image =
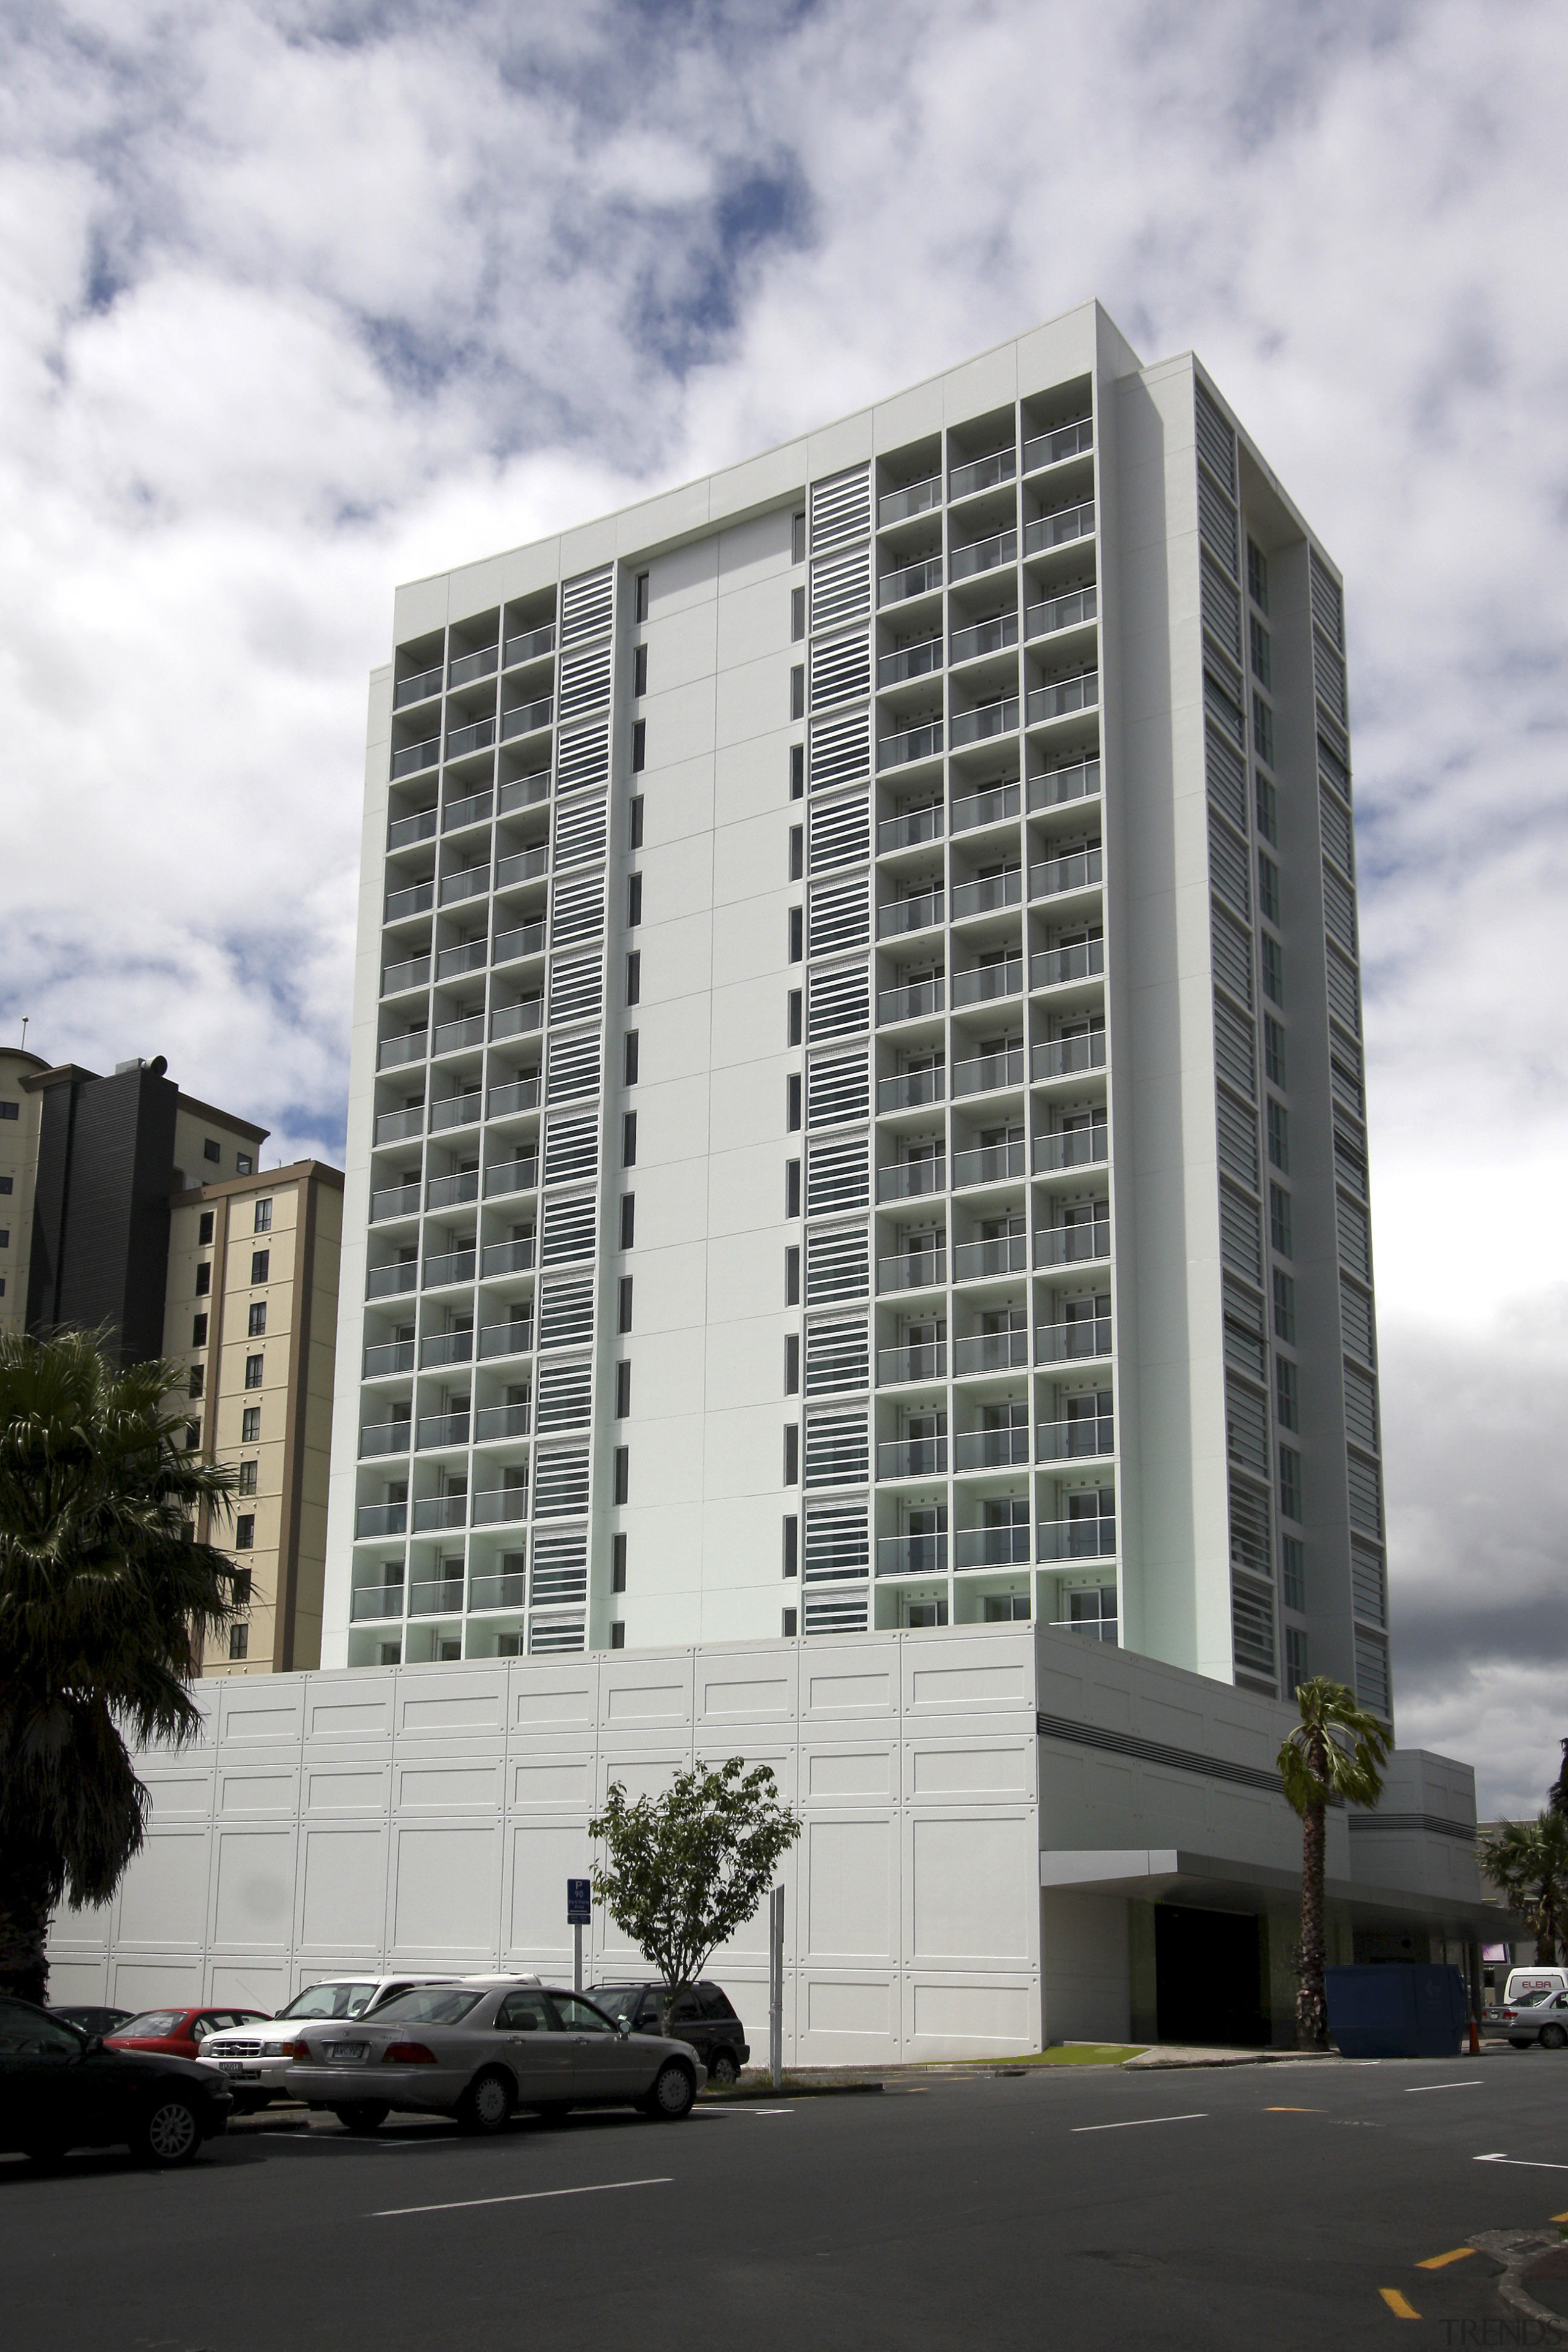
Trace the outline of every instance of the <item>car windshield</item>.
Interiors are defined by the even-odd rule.
[[[643,1990],[640,1985],[617,1987],[595,1987],[591,1997],[597,2005],[615,2020],[628,2018],[634,2013]]]
[[[367,2006],[375,1990],[374,1981],[347,1983],[323,1983],[308,1988],[278,2012],[279,2017],[327,2019],[356,2016]]]
[[[163,2011],[142,2013],[118,2030],[127,2037],[154,2038],[171,2035],[178,2030],[187,2012]]]
[[[1538,1989],[1515,1995],[1513,2005],[1518,2008],[1538,2005],[1552,1998],[1550,1989]]]
[[[375,2022],[393,2021],[432,2025],[452,2025],[465,2018],[483,1996],[473,1990],[428,1988],[411,1990],[396,1997],[376,2012]]]

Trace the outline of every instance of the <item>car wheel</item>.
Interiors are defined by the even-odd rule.
[[[510,2078],[498,2070],[487,2070],[475,2078],[463,2095],[457,2114],[464,2130],[483,2134],[498,2133],[511,2116],[515,2095]]]
[[[1539,2037],[1541,2045],[1545,2048],[1559,2049],[1568,2045],[1568,2033],[1562,2026],[1555,2024],[1542,2025]]]
[[[721,2049],[712,2054],[709,2066],[709,2079],[714,2084],[727,2088],[739,2081],[740,2068],[733,2053],[727,2049]]]
[[[695,2097],[694,2079],[687,2068],[676,2062],[670,2062],[661,2069],[653,2087],[647,2111],[659,2120],[681,2120],[689,2113]]]
[[[200,2147],[202,2135],[198,2117],[186,2098],[172,2095],[159,2101],[147,2114],[134,2145],[137,2153],[143,2160],[162,2168],[172,2168],[191,2162]]]
[[[357,2136],[370,2136],[378,2131],[390,2112],[389,2103],[371,2100],[352,2103],[335,2107],[332,2111],[345,2129]]]

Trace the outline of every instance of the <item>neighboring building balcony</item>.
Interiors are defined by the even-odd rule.
[[[376,1223],[417,1213],[420,1205],[420,1186],[417,1181],[408,1181],[397,1185],[373,1192],[370,1197],[370,1222]]]
[[[430,1105],[429,1124],[433,1134],[478,1122],[481,1116],[482,1094],[479,1088],[438,1098]]]
[[[1091,450],[1093,446],[1093,427],[1091,416],[1087,416],[1026,439],[1024,446],[1024,471],[1029,473]]]
[[[460,1577],[415,1581],[410,1586],[409,1613],[411,1617],[448,1616],[459,1614],[463,1608],[464,1582]]]
[[[507,854],[499,859],[496,868],[496,888],[505,890],[546,877],[549,867],[548,845],[542,845]]]
[[[1102,1117],[1089,1124],[1036,1136],[1036,1169],[1040,1173],[1105,1163],[1108,1157],[1108,1128]]]
[[[945,982],[941,977],[918,982],[903,984],[879,992],[878,1000],[878,1020],[884,1024],[935,1015],[943,1012],[945,1002]]]
[[[1044,1422],[1037,1425],[1037,1457],[1041,1462],[1101,1458],[1114,1454],[1114,1418],[1110,1412],[1093,1419],[1078,1419]]]
[[[1031,959],[1031,988],[1048,988],[1104,974],[1104,943],[1101,938],[1038,951]]]
[[[459,656],[449,664],[447,680],[448,689],[456,689],[495,674],[498,668],[499,648],[495,646],[489,646]]]
[[[933,556],[900,567],[883,574],[877,584],[879,607],[887,607],[941,589],[942,583],[942,566],[941,556]]]
[[[395,709],[402,709],[438,695],[442,689],[442,671],[438,666],[398,681],[395,688]]]
[[[1018,615],[1015,610],[953,632],[951,643],[951,660],[954,666],[1014,647],[1018,643]]]
[[[416,1444],[420,1450],[462,1445],[466,1446],[469,1436],[470,1418],[467,1411],[420,1417],[417,1425]]]
[[[362,1426],[359,1443],[359,1458],[363,1459],[385,1455],[399,1455],[408,1453],[410,1446],[411,1424],[408,1418]]]
[[[956,712],[952,719],[951,739],[952,750],[1017,731],[1020,705],[1016,697],[1004,697],[991,702]]]
[[[896,937],[940,926],[943,919],[944,896],[942,887],[937,887],[919,894],[884,903],[878,910],[878,934],[879,938]]]
[[[351,1622],[397,1619],[403,1615],[404,1584],[397,1582],[354,1588],[351,1595]]]
[[[388,892],[384,901],[384,920],[390,925],[429,911],[434,904],[435,884],[433,879],[426,879]]]
[[[1031,813],[1100,793],[1100,760],[1096,756],[1069,761],[1047,770],[1029,781],[1029,806]]]
[[[1023,1234],[1013,1234],[994,1238],[960,1243],[954,1249],[954,1279],[958,1282],[1001,1276],[1026,1271],[1027,1256],[1026,1239]]]
[[[945,1340],[934,1340],[878,1350],[878,1379],[880,1385],[892,1385],[946,1379],[948,1367],[948,1348]]]
[[[426,1206],[432,1210],[468,1204],[479,1198],[479,1175],[477,1170],[461,1170],[449,1174],[429,1180],[426,1189]],[[477,1105],[477,1097],[452,1097],[453,1102],[474,1101]],[[478,1118],[477,1107],[471,1116]]]
[[[543,921],[538,921],[498,932],[494,944],[492,961],[497,965],[543,953],[545,941]]]
[[[489,960],[489,941],[481,938],[463,941],[437,952],[436,977],[444,982],[461,977],[477,971],[483,971]]]
[[[1109,1310],[1077,1319],[1036,1324],[1036,1360],[1040,1363],[1098,1360],[1110,1356],[1112,1341],[1112,1319]]]
[[[1036,1260],[1038,1266],[1089,1263],[1107,1258],[1110,1255],[1110,1231],[1108,1213],[1101,1213],[1097,1214],[1092,1222],[1039,1228],[1036,1234]]]
[[[428,1030],[422,1028],[384,1039],[378,1044],[377,1068],[383,1070],[407,1066],[426,1059],[428,1045]]]
[[[1021,955],[1010,955],[1004,961],[957,971],[952,976],[952,1002],[955,1010],[973,1004],[995,1001],[1021,993],[1023,986],[1023,961]]]
[[[510,1005],[500,1007],[491,1015],[489,1034],[493,1042],[534,1033],[541,1028],[542,1017],[542,998],[535,996],[523,999]]]
[[[479,1334],[479,1355],[482,1361],[531,1353],[533,1342],[533,1327],[531,1318],[514,1318],[510,1320],[484,1326]]]
[[[1058,596],[1043,600],[1027,607],[1026,614],[1026,638],[1030,640],[1058,634],[1068,629],[1094,622],[1098,616],[1098,589],[1091,585]]]
[[[364,1347],[363,1378],[373,1379],[413,1371],[415,1365],[416,1348],[413,1339],[369,1343]]]
[[[472,1524],[477,1527],[515,1523],[526,1517],[528,1507],[528,1486],[524,1483],[477,1490],[473,1496]]]
[[[504,666],[510,668],[540,658],[554,651],[555,629],[552,622],[505,641]]]
[[[531,1409],[528,1403],[481,1406],[475,1416],[475,1434],[478,1441],[484,1443],[526,1437],[530,1433]]]
[[[1031,728],[1080,711],[1097,708],[1099,701],[1098,670],[1089,669],[1069,677],[1057,680],[1030,690],[1027,697],[1027,720]]]
[[[954,1566],[959,1570],[1026,1565],[1030,1559],[1030,1530],[1026,1524],[960,1529],[956,1532]]]
[[[1048,1621],[1048,1629],[1065,1631],[1080,1637],[1118,1647],[1118,1621],[1115,1613],[1097,1618],[1084,1617]]]
[[[443,907],[489,893],[491,883],[491,869],[488,861],[482,865],[469,866],[443,876],[439,887],[439,899]]]
[[[878,1262],[878,1293],[907,1292],[945,1285],[947,1256],[944,1249],[930,1249],[883,1256]]]
[[[1095,529],[1095,504],[1092,500],[1055,510],[1026,524],[1025,555],[1032,557],[1092,536]]]
[[[1017,817],[1021,808],[1021,786],[1016,780],[964,796],[953,802],[952,815],[952,831],[955,835]]]
[[[425,1104],[421,1102],[403,1109],[379,1114],[374,1121],[374,1143],[379,1148],[397,1141],[417,1137],[423,1133],[425,1122]]]
[[[407,1528],[407,1505],[405,1501],[362,1504],[356,1508],[355,1538],[378,1538],[405,1534]]]
[[[416,1261],[411,1260],[400,1264],[369,1267],[367,1272],[366,1298],[371,1300],[410,1294],[417,1288],[418,1270]]]
[[[484,1192],[487,1199],[500,1197],[535,1189],[537,1183],[538,1163],[537,1156],[518,1156],[488,1168],[485,1173]]]
[[[437,811],[433,807],[389,822],[386,846],[389,853],[405,848],[435,836],[437,829]]]
[[[503,714],[501,724],[501,740],[510,742],[549,727],[552,722],[553,709],[553,697],[547,696],[513,709]]]
[[[940,756],[943,747],[942,721],[937,719],[881,738],[877,745],[877,768],[879,772]]]
[[[946,1164],[944,1157],[939,1155],[933,1158],[890,1163],[878,1170],[878,1199],[883,1201],[913,1198],[946,1190]]]
[[[878,836],[879,853],[886,854],[941,838],[943,829],[944,812],[941,801],[935,801],[930,805],[879,822]]]
[[[1029,1361],[1029,1336],[1026,1327],[1005,1331],[984,1333],[959,1338],[954,1344],[954,1371],[957,1376],[971,1376],[1026,1368]]]
[[[1032,901],[1096,887],[1103,880],[1102,847],[1097,845],[1038,863],[1029,869],[1029,895]]]
[[[1052,1079],[1106,1066],[1106,1039],[1103,1026],[1087,1032],[1046,1041],[1033,1048],[1032,1073],[1036,1080]]]
[[[948,1467],[948,1441],[945,1436],[903,1439],[878,1444],[878,1477],[883,1479],[924,1478],[945,1475]]]
[[[429,982],[431,968],[430,956],[426,953],[404,960],[398,963],[385,967],[383,971],[381,992],[384,997],[415,989],[422,989]]]
[[[999,874],[983,877],[956,884],[952,890],[952,914],[955,921],[1015,907],[1022,903],[1022,868],[1015,866]]]
[[[955,1062],[952,1072],[952,1092],[955,1098],[1023,1085],[1026,1072],[1026,1051],[1021,1042],[1004,1052],[990,1053]]]
[[[953,1189],[998,1183],[1022,1178],[1026,1172],[1026,1151],[1023,1140],[1004,1144],[972,1148],[953,1153]]]
[[[468,1581],[468,1609],[474,1612],[501,1610],[521,1610],[526,1602],[526,1578],[521,1572],[498,1572],[482,1575],[471,1575]]]
[[[1116,1533],[1114,1516],[1043,1520],[1037,1524],[1037,1559],[1047,1561],[1115,1557]]]
[[[927,1068],[907,1071],[879,1079],[878,1087],[878,1108],[883,1113],[942,1101],[945,1095],[945,1066],[940,1063]]]
[[[426,1257],[422,1273],[422,1287],[432,1288],[470,1283],[476,1278],[477,1253],[473,1247]]]
[[[482,1011],[466,1013],[437,1024],[434,1030],[434,1052],[438,1055],[482,1045],[485,1033],[485,1022]]]
[[[499,814],[505,816],[548,801],[550,791],[550,777],[547,770],[539,770],[501,783],[499,798]]]
[[[878,686],[880,690],[936,671],[942,667],[942,640],[940,633],[879,656],[878,663]]]
[[[879,1537],[877,1545],[877,1570],[878,1577],[946,1573],[948,1559],[948,1538],[945,1532],[920,1535],[899,1535]]]
[[[389,776],[394,782],[437,766],[440,756],[440,738],[438,734],[393,751]]]
[[[951,467],[949,496],[956,500],[1013,480],[1016,472],[1016,450],[1011,446]]]
[[[468,1499],[467,1491],[417,1498],[413,1505],[413,1527],[416,1532],[447,1531],[462,1528],[467,1523]],[[458,1584],[457,1601],[449,1605],[460,1606],[462,1587]],[[420,1613],[416,1606],[414,1613]]]
[[[883,494],[879,500],[878,519],[879,528],[886,528],[937,508],[942,502],[942,478],[940,473],[916,483]]]
[[[1029,1434],[1026,1427],[1006,1427],[959,1433],[955,1440],[955,1468],[960,1472],[975,1472],[1026,1466],[1029,1457]]]
[[[458,830],[483,822],[488,822],[492,814],[494,796],[493,792],[488,788],[446,805],[442,813],[441,828],[443,833]]]
[[[538,1108],[540,1099],[540,1080],[535,1073],[490,1087],[488,1099],[488,1117],[494,1118],[531,1111]]]
[[[1017,534],[1016,529],[1009,529],[985,538],[953,549],[951,557],[950,577],[955,583],[1016,562],[1018,550]]]
[[[469,1362],[473,1355],[473,1333],[471,1328],[426,1335],[419,1343],[419,1360],[422,1367]]]
[[[482,1253],[481,1270],[486,1280],[531,1270],[535,1261],[535,1244],[532,1235],[485,1245]]]

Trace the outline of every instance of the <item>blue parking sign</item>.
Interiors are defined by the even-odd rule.
[[[586,1926],[591,1924],[591,1882],[585,1878],[569,1878],[567,1882],[567,1925],[572,1926]]]

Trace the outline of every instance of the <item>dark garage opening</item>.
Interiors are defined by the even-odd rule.
[[[1237,2047],[1266,2046],[1271,2037],[1261,1998],[1260,1921],[1258,1916],[1158,1905],[1154,1911],[1158,2039],[1163,2043]]]

